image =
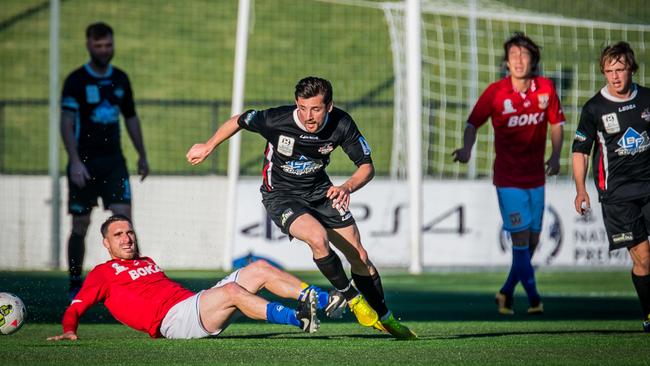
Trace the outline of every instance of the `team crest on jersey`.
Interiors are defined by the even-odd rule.
[[[516,111],[516,110],[513,106],[512,100],[510,99],[505,99],[503,103],[503,110],[502,114],[506,114],[515,113]]]
[[[334,150],[333,144],[329,143],[325,145],[320,147],[318,150],[318,152],[324,155],[328,154]]]
[[[545,109],[548,107],[549,101],[549,95],[547,94],[539,94],[538,97],[538,105],[539,109]]]
[[[620,132],[620,125],[616,113],[610,113],[608,114],[602,115],[602,119],[605,131],[610,134],[616,133]]]
[[[114,94],[117,98],[122,99],[124,95],[124,89],[123,89],[120,87],[119,87],[114,90]]]
[[[277,151],[282,154],[286,156],[292,156],[293,152],[293,148],[295,143],[295,139],[291,137],[283,136],[285,135],[280,135],[278,141],[278,146]]]
[[[87,85],[86,88],[86,102],[89,104],[94,104],[99,103],[100,99],[100,94],[97,85],[91,84],[93,85]]]
[[[110,266],[114,269],[115,269],[115,275],[121,274],[120,273],[128,270],[128,268],[123,266],[118,263],[114,263]]]
[[[641,118],[647,122],[650,122],[650,108],[645,108],[641,114]]]
[[[625,132],[621,138],[619,139],[617,143],[620,147],[620,148],[614,151],[620,156],[627,155],[634,155],[638,153],[646,151],[650,146],[650,139],[649,139],[646,131],[640,134],[637,131],[630,127]]]

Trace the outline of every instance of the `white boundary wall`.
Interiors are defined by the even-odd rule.
[[[220,268],[223,251],[223,231],[225,227],[225,206],[227,181],[225,177],[160,177],[152,176],[142,184],[133,179],[134,217],[143,253],[153,257],[165,268]],[[501,242],[499,228],[501,224],[496,196],[491,181],[425,181],[423,185],[424,200],[423,205],[423,266],[450,268],[506,266],[511,262],[507,240]],[[547,183],[547,204],[540,248],[533,261],[541,266],[578,268],[605,267],[630,267],[630,260],[625,250],[609,253],[598,202],[594,203],[591,220],[580,219],[573,209],[574,188],[572,182]],[[0,176],[0,261],[0,269],[46,269],[49,262],[49,178],[34,176]],[[374,263],[381,268],[408,268],[410,259],[408,241],[408,191],[404,182],[376,179],[352,196],[352,209],[360,229],[363,241]],[[275,226],[267,221],[259,192],[260,179],[241,179],[238,188],[234,259],[250,253],[273,260],[289,269],[315,269],[307,246],[295,240],[290,243]],[[86,269],[108,259],[97,228],[108,213],[95,209],[87,241]],[[67,243],[70,219],[63,210],[62,243]],[[63,206],[65,211],[66,181],[61,179]],[[61,268],[65,268],[66,249],[64,244],[61,253]],[[185,191],[182,196],[174,194],[179,186]],[[170,215],[169,211],[178,211],[178,216]],[[590,191],[592,199],[596,200],[595,192]]]

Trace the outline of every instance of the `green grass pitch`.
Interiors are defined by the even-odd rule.
[[[217,338],[179,341],[151,338],[115,322],[101,305],[93,309],[82,318],[78,342],[47,342],[45,337],[61,333],[59,318],[66,305],[66,275],[61,272],[0,272],[1,291],[14,292],[23,298],[29,311],[26,325],[17,334],[0,337],[0,363],[4,365],[145,365],[189,365],[220,364],[306,365],[327,364],[372,365],[495,364],[530,365],[576,364],[585,365],[619,364],[623,365],[648,364],[647,347],[650,343],[650,335],[641,332],[640,310],[627,270],[611,272],[547,272],[540,270],[537,277],[547,313],[540,316],[526,316],[526,299],[522,292],[516,293],[515,316],[505,317],[496,314],[492,296],[505,276],[504,272],[433,273],[416,276],[387,272],[383,277],[389,305],[398,316],[418,333],[421,339],[414,342],[397,341],[388,336],[356,324],[348,312],[341,321],[322,319],[321,329],[315,334],[304,334],[293,328],[250,321],[238,321]],[[170,271],[168,275],[194,290],[208,287],[224,274],[204,271]],[[326,286],[319,273],[297,273],[302,278],[317,285]]]

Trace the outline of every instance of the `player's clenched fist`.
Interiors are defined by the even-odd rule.
[[[187,153],[186,156],[188,162],[193,165],[197,165],[206,159],[206,157],[211,153],[209,146],[206,144],[201,143],[199,144],[194,144]]]

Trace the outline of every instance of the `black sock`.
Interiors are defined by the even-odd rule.
[[[355,285],[364,296],[373,309],[377,312],[380,318],[384,316],[388,313],[388,309],[385,304],[384,294],[380,276],[377,272],[372,276],[365,276],[353,273],[352,275]]]
[[[339,292],[341,292],[348,301],[355,297],[358,293],[356,289],[351,284],[343,268],[341,260],[334,251],[330,250],[330,254],[325,257],[317,259],[314,258],[314,261],[321,272]]]
[[[636,290],[638,297],[640,301],[644,317],[644,320],[650,320],[649,315],[650,317],[650,275],[638,276],[632,273],[632,281]]]
[[[72,233],[69,238],[68,243],[68,258],[69,274],[71,282],[74,280],[78,280],[80,285],[81,279],[82,269],[85,251],[85,237],[74,233]]]

